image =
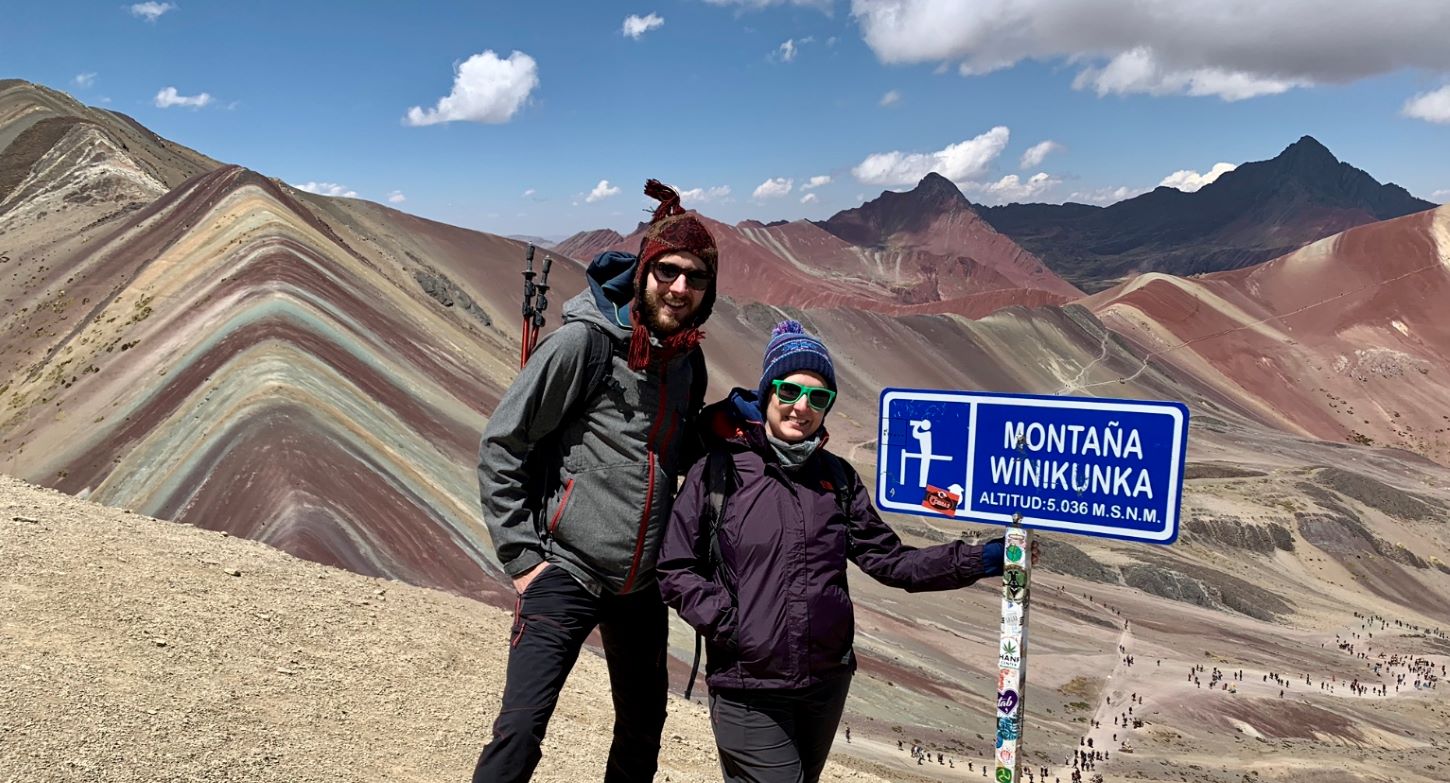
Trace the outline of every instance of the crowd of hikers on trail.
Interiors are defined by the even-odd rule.
[[[651,179],[644,192],[659,201],[636,254],[604,251],[587,266],[587,289],[564,303],[562,325],[538,344],[498,404],[482,436],[477,470],[483,511],[500,563],[517,591],[502,704],[474,771],[474,782],[527,781],[541,760],[541,744],[564,683],[590,633],[598,628],[611,684],[615,723],[603,781],[617,783],[654,779],[666,711],[668,609],[676,610],[703,642],[710,718],[725,782],[817,781],[835,737],[854,670],[854,613],[845,573],[849,562],[884,584],[912,591],[957,589],[1002,572],[1003,540],[974,544],[963,540],[922,548],[905,545],[877,513],[868,487],[846,461],[827,450],[826,419],[842,390],[826,342],[795,321],[782,321],[763,340],[761,374],[707,406],[701,331],[716,301],[720,253],[705,223],[682,208],[676,191]]]

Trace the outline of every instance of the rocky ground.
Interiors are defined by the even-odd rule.
[[[54,781],[399,781],[466,781],[499,703],[510,616],[475,601],[317,565],[254,542],[104,507],[0,476],[0,672],[0,781],[7,783]],[[586,654],[573,673],[553,722],[536,782],[573,783],[601,779],[612,719],[604,662]],[[714,781],[720,775],[704,707],[672,697],[658,781]],[[867,762],[845,758],[828,766],[827,780],[882,781]]]
[[[478,601],[317,565],[249,540],[99,505],[0,476],[0,781],[466,781],[499,703],[509,614]],[[1163,598],[1098,574],[1123,565],[1110,550],[1095,550],[1074,567],[1071,545],[1048,547],[1036,589],[1026,758],[1050,771],[1029,783],[1069,780],[1068,754],[1089,739],[1113,755],[1093,768],[1109,781],[1256,783],[1260,781],[1442,781],[1450,778],[1450,702],[1443,691],[1403,687],[1382,697],[1352,694],[1345,682],[1391,683],[1369,671],[1380,655],[1423,657],[1439,667],[1450,663],[1450,640],[1438,628],[1397,626],[1395,604],[1367,597],[1357,578],[1296,543],[1292,558],[1270,535],[1260,542],[1276,567],[1254,583],[1294,600],[1295,618],[1277,622]],[[852,742],[839,735],[825,780],[902,781],[981,780],[992,751],[989,721],[996,593],[989,585],[936,595],[889,592],[852,572],[859,600],[858,645],[868,653],[847,708]],[[603,661],[585,654],[566,688],[535,781],[599,780],[612,718]],[[719,775],[704,706],[672,697],[658,781],[714,781]],[[1263,527],[1245,502],[1301,480],[1293,473],[1257,487],[1190,493],[1194,510]],[[955,689],[928,698],[903,689],[928,670],[947,674]],[[905,751],[913,741],[944,754],[948,763],[917,765]],[[1112,721],[1136,695],[1145,726],[1125,730]],[[1321,596],[1293,588],[1302,571],[1314,573]],[[1226,690],[1209,682],[1214,667],[1231,673]],[[1439,569],[1417,569],[1428,586],[1441,584]],[[677,655],[690,640],[682,627],[673,629]]]

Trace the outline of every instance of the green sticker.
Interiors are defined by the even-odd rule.
[[[1012,779],[1012,770],[1006,767],[998,767],[996,771],[996,780],[1000,783],[1011,783]]]
[[[1007,547],[1006,552],[1007,559],[1012,562],[1018,562],[1022,559],[1023,551],[1021,547],[1014,544]]]

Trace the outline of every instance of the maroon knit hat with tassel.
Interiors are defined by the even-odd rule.
[[[718,252],[714,239],[702,221],[681,206],[679,193],[657,180],[649,179],[644,188],[645,194],[659,201],[641,243],[635,279],[635,296],[632,310],[636,315],[629,355],[630,368],[639,371],[653,363],[663,363],[696,347],[704,335],[698,328],[710,316],[716,296],[716,283],[712,282],[689,323],[672,335],[658,336],[659,346],[652,345],[648,328],[640,321],[644,312],[644,294],[653,262],[661,256],[673,252],[689,252],[700,258],[712,275],[718,271]]]
[[[703,223],[694,215],[687,212],[680,204],[680,196],[675,190],[655,179],[651,179],[646,182],[644,193],[661,202],[654,212],[641,244],[639,255],[641,266],[645,267],[659,256],[671,252],[690,252],[699,257],[713,275],[717,270],[718,252],[714,239]]]

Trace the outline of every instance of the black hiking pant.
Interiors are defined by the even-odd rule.
[[[655,586],[626,595],[592,595],[563,569],[551,565],[536,576],[519,599],[511,640],[506,679],[500,712],[493,726],[493,738],[483,750],[473,776],[474,783],[522,783],[529,780],[541,757],[541,744],[564,683],[592,629],[600,629],[609,675],[615,714],[612,743],[603,780],[607,783],[646,783],[654,778],[666,712],[668,677],[666,653],[668,628],[667,610]]]
[[[843,710],[851,679],[848,675],[799,689],[731,689],[711,690],[709,698],[710,714],[725,783],[817,783],[826,762]]]

